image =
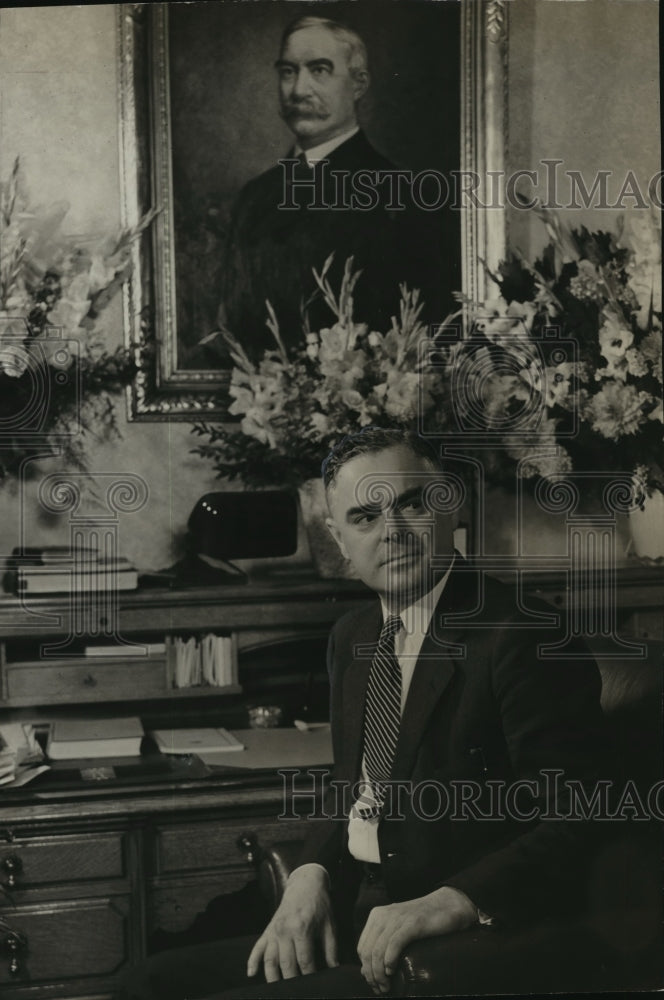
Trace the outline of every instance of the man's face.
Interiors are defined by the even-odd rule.
[[[348,68],[348,45],[338,40],[332,32],[323,27],[311,27],[298,30],[288,38],[276,65],[279,76],[280,113],[304,150],[332,139],[356,125],[355,103],[366,89],[368,78],[366,73],[353,78]]]
[[[330,515],[328,526],[345,556],[350,560],[362,580],[383,598],[391,611],[398,612],[431,589],[437,579],[447,568],[454,550],[453,533],[456,522],[455,515],[435,510],[435,487],[442,474],[433,470],[425,458],[414,454],[406,445],[397,445],[377,453],[358,456],[347,462],[339,471],[335,482],[328,492]]]

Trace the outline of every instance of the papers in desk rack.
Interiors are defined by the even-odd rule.
[[[198,640],[194,637],[185,640],[179,637],[172,637],[167,644],[167,669],[173,688],[183,688],[207,684],[221,687],[238,684],[232,637],[209,634]]]

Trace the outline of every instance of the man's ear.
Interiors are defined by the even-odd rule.
[[[356,102],[360,100],[368,90],[370,83],[370,75],[368,70],[358,70],[353,74],[354,84],[354,96]]]
[[[344,558],[348,560],[350,559],[347,550],[341,537],[341,534],[334,521],[331,517],[327,517],[325,521],[327,527],[338,546]]]

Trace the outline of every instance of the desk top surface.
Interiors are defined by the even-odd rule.
[[[298,572],[274,572],[268,576],[257,576],[244,585],[170,587],[140,587],[134,591],[121,592],[118,596],[121,607],[214,604],[260,604],[266,601],[307,601],[345,599],[352,600],[373,597],[371,592],[359,579],[323,579],[305,570]],[[565,588],[569,571],[561,559],[559,566],[554,559],[545,560],[545,569],[541,559],[519,560],[501,557],[486,565],[486,572],[500,579],[509,580],[517,572],[526,580],[528,589],[542,588],[549,589]],[[645,586],[664,587],[664,565],[655,564],[649,565],[638,562],[633,565],[617,567],[616,580],[618,587],[631,588]],[[68,594],[30,595],[29,599],[0,593],[0,616],[4,617],[9,612],[31,606],[57,605],[61,609],[72,600]]]
[[[331,766],[332,754],[329,726],[321,726],[306,732],[293,729],[234,730],[246,750],[204,756],[205,762],[196,757],[169,757],[159,754],[147,754],[141,758],[121,758],[58,762],[53,768],[22,788],[0,787],[0,826],[49,820],[174,813],[199,808],[249,808],[281,802],[286,780],[279,772],[280,768],[302,769]]]

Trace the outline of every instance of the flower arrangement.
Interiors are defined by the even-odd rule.
[[[631,473],[651,491],[664,489],[662,458],[662,372],[661,235],[657,216],[643,211],[621,221],[618,233],[568,228],[555,213],[539,207],[536,211],[548,230],[550,241],[533,267],[513,252],[492,277],[500,289],[500,298],[480,304],[465,302],[471,317],[470,337],[447,348],[447,369],[457,373],[456,409],[473,408],[473,419],[480,419],[487,431],[499,432],[504,447],[490,455],[487,474],[495,480],[513,478],[515,461],[523,478],[577,470]],[[458,372],[467,372],[462,392],[458,393]]]
[[[239,477],[249,486],[284,484],[295,486],[320,475],[320,463],[338,438],[363,426],[417,426],[418,420],[429,419],[433,427],[442,411],[445,387],[439,376],[423,369],[419,354],[427,330],[420,320],[419,292],[401,286],[400,317],[393,317],[391,328],[384,333],[371,330],[353,317],[353,290],[361,272],[353,272],[353,259],[348,258],[338,298],[326,278],[333,259],[330,255],[320,273],[314,272],[317,285],[336,322],[314,333],[305,328],[301,345],[288,353],[281,337],[277,318],[269,302],[267,323],[276,344],[255,364],[233,336],[224,332],[234,363],[230,387],[230,414],[241,418],[238,427],[197,423],[192,431],[209,440],[192,450],[212,461],[219,475],[232,479]]]
[[[65,461],[85,469],[85,454],[81,438],[86,432],[104,437],[117,432],[111,395],[130,383],[137,371],[132,351],[122,346],[108,353],[96,321],[131,271],[131,244],[153,217],[147,215],[135,229],[122,231],[118,235],[78,240],[63,234],[60,227],[69,207],[65,202],[46,208],[31,205],[18,158],[8,179],[0,184],[0,479],[17,471],[23,457],[59,447]]]
[[[423,427],[442,434],[464,430],[470,417],[473,435],[489,432],[497,446],[483,451],[487,479],[514,487],[515,472],[525,479],[576,471],[627,472],[646,484],[648,491],[664,490],[664,471],[660,460],[662,439],[661,294],[658,218],[645,212],[622,222],[617,233],[569,228],[555,213],[537,208],[551,240],[533,266],[513,251],[493,275],[501,297],[479,304],[458,296],[462,308],[443,323],[432,341],[420,319],[419,293],[401,287],[400,314],[386,333],[371,331],[353,318],[353,289],[358,277],[349,259],[338,299],[326,280],[331,258],[315,279],[336,321],[328,328],[313,332],[304,327],[302,344],[288,355],[280,335],[277,318],[268,302],[268,325],[276,344],[255,364],[234,337],[225,332],[234,363],[230,388],[230,414],[239,418],[239,425],[195,424],[192,431],[206,440],[193,450],[212,461],[220,477],[241,478],[247,485],[290,484],[297,486],[319,474],[321,459],[341,436],[365,425]],[[463,338],[453,324],[463,315],[469,320]]]

